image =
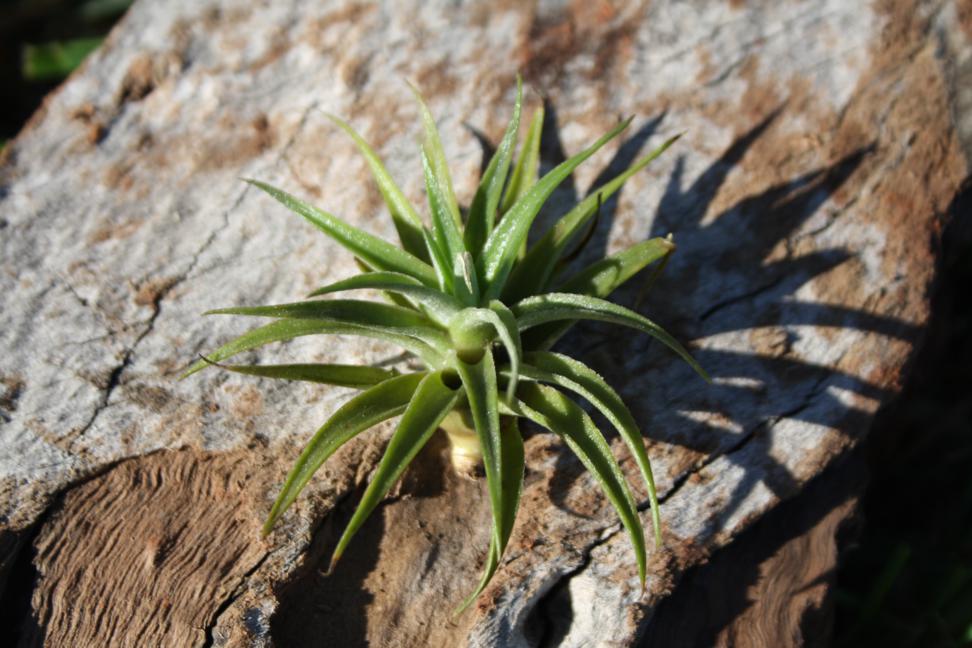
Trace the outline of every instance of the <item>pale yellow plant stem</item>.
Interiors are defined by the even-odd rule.
[[[478,437],[475,431],[469,410],[453,410],[445,418],[440,425],[441,429],[446,432],[450,442],[450,457],[455,471],[462,476],[472,477],[477,473],[482,462],[483,455]]]

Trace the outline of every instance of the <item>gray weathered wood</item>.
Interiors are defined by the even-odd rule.
[[[688,569],[728,543],[860,440],[878,404],[892,394],[925,321],[940,215],[967,171],[967,91],[972,14],[964,1],[811,2],[659,1],[640,4],[440,2],[384,4],[147,0],[137,2],[101,48],[54,94],[5,152],[0,174],[0,408],[0,498],[2,566],[31,559],[38,578],[9,586],[32,589],[32,620],[23,641],[56,641],[130,631],[183,645],[300,645],[331,637],[333,644],[534,646],[550,638],[550,592],[570,601],[571,616],[556,621],[561,646],[629,645],[649,627],[653,612]],[[664,503],[665,548],[651,554],[648,590],[642,594],[628,541],[590,479],[552,436],[534,433],[527,441],[528,481],[513,541],[496,580],[471,610],[454,619],[450,611],[475,584],[487,545],[483,486],[444,473],[440,446],[432,447],[331,576],[321,575],[328,551],[383,446],[387,428],[365,435],[336,456],[266,542],[257,533],[279,483],[303,442],[349,394],[346,390],[274,383],[211,371],[178,383],[179,368],[246,327],[239,318],[201,318],[208,307],[294,300],[320,284],[354,273],[351,256],[238,179],[251,176],[274,182],[389,240],[395,232],[353,146],[321,113],[344,115],[372,142],[415,204],[423,203],[417,114],[404,79],[422,87],[439,122],[461,202],[469,203],[482,153],[467,124],[496,142],[510,113],[517,71],[548,103],[556,127],[544,135],[544,165],[579,149],[626,114],[637,116],[624,144],[596,156],[554,197],[555,207],[585,193],[598,176],[679,131],[686,134],[668,155],[630,181],[617,202],[606,204],[591,247],[598,253],[671,231],[680,249],[641,309],[685,341],[716,380],[708,387],[656,345],[607,327],[583,326],[566,342],[617,386],[644,426]],[[259,357],[377,363],[395,354],[379,344],[343,338],[302,340]],[[195,588],[155,590],[155,582],[173,582],[216,564],[221,567]],[[86,585],[78,591],[57,587],[74,576]]]

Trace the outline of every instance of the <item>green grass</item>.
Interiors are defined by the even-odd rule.
[[[31,81],[44,81],[64,78],[78,67],[88,55],[100,45],[103,39],[99,37],[93,38],[82,38],[31,45],[25,45],[23,49],[23,64],[22,73],[24,78]]]

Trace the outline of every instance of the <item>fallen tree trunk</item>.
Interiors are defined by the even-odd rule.
[[[21,645],[308,645],[625,646],[666,635],[651,625],[661,605],[698,580],[681,576],[738,539],[779,504],[793,497],[864,437],[876,408],[893,393],[926,321],[940,220],[966,174],[972,134],[967,118],[972,14],[963,2],[780,2],[756,8],[733,2],[500,6],[485,2],[382,6],[368,3],[295,4],[169,0],[137,3],[100,49],[46,103],[5,153],[0,175],[1,335],[0,540],[6,616]],[[258,533],[279,483],[312,431],[347,397],[347,390],[264,382],[215,371],[176,381],[185,364],[242,330],[238,321],[200,318],[212,306],[289,301],[355,270],[350,256],[241,182],[239,176],[272,181],[389,240],[395,233],[354,147],[321,113],[344,115],[374,145],[415,204],[421,203],[417,118],[404,77],[426,92],[454,167],[459,200],[468,205],[481,163],[481,147],[466,124],[495,144],[510,110],[517,71],[544,97],[552,125],[543,135],[544,168],[577,151],[625,114],[638,116],[627,140],[581,168],[553,199],[566,205],[664,136],[686,132],[676,147],[605,205],[590,247],[599,252],[672,232],[679,249],[641,309],[690,345],[715,382],[706,387],[660,349],[596,326],[582,327],[566,341],[617,387],[645,429],[663,502],[664,548],[651,553],[647,592],[640,589],[632,553],[616,519],[579,465],[553,436],[533,431],[527,439],[527,481],[514,537],[497,577],[472,609],[455,618],[450,611],[474,586],[488,546],[488,505],[482,484],[456,477],[445,466],[441,439],[427,448],[394,497],[382,504],[334,573],[324,575],[325,561],[387,439],[387,427],[365,434],[335,456],[267,540]],[[331,362],[384,362],[394,353],[376,344],[343,338],[303,340],[261,355]],[[801,524],[814,534],[802,546],[817,556],[849,509],[846,498],[834,498],[832,508]],[[614,438],[625,471],[636,470]]]

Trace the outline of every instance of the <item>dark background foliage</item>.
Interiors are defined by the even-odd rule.
[[[932,318],[923,341],[910,364],[902,393],[882,408],[860,453],[865,455],[869,478],[855,528],[845,537],[835,598],[837,610],[834,644],[840,646],[972,646],[972,388],[972,304],[968,296],[972,278],[972,183],[967,182],[942,219],[946,225],[941,239],[931,243],[940,249],[938,281],[931,288]],[[132,0],[0,0],[0,78],[4,100],[0,105],[0,147],[16,135],[47,94],[68,75],[99,42]]]

